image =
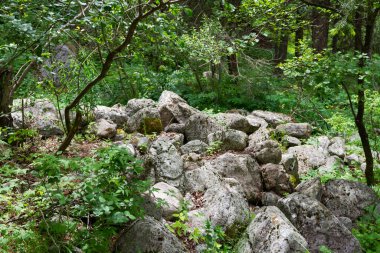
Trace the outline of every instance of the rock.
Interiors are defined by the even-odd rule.
[[[282,157],[282,153],[280,148],[277,142],[272,140],[267,140],[269,141],[264,141],[257,144],[254,148],[254,156],[260,164],[265,164],[269,163],[278,164],[280,163]]]
[[[227,110],[225,113],[239,114],[243,116],[245,116],[249,115],[249,111],[248,111],[244,109],[229,109],[231,110]]]
[[[319,171],[323,173],[324,172],[331,172],[342,167],[342,161],[339,157],[335,156],[331,156],[326,158],[326,162],[325,165],[321,166],[319,169]]]
[[[272,191],[278,194],[283,195],[284,193],[288,193],[292,192],[292,185],[291,185],[289,176],[284,169],[282,165],[274,164],[269,163],[262,166],[261,169],[264,185],[264,189],[267,191]]]
[[[208,145],[205,143],[199,140],[193,140],[182,146],[181,147],[180,149],[182,154],[196,153],[197,154],[203,154],[207,151]]]
[[[272,126],[275,127],[278,125],[292,122],[294,120],[289,116],[284,114],[267,111],[257,110],[251,113],[251,115],[262,118],[263,119]]]
[[[182,190],[183,182],[183,161],[179,152],[175,146],[172,140],[169,139],[169,137],[161,137],[152,143],[149,149],[148,154],[148,162],[147,166],[153,169],[154,174],[154,178],[156,182],[164,182],[177,188]]]
[[[143,219],[137,220],[127,227],[117,240],[115,244],[115,252],[120,253],[134,253],[138,252],[145,253],[155,252],[160,253],[183,253],[187,252],[184,246],[177,237],[166,228],[165,225],[151,217],[148,216]]]
[[[277,206],[278,201],[281,197],[278,195],[272,192],[263,192],[262,195],[262,204],[265,206]]]
[[[323,245],[326,246],[334,252],[339,253],[354,253],[361,252],[361,248],[359,242],[343,224],[334,216],[332,212],[321,203],[315,199],[299,193],[293,193],[284,198],[280,199],[278,202],[278,206],[281,210],[304,237],[308,243],[310,252],[319,252],[319,247]]]
[[[215,121],[210,117],[202,113],[198,113],[193,115],[187,120],[185,127],[185,136],[187,141],[196,140],[200,140],[207,143],[208,139],[207,138],[209,134],[222,130],[222,127]]]
[[[236,236],[237,233],[248,224],[250,215],[249,214],[249,210],[248,203],[240,193],[241,189],[237,191],[236,187],[232,187],[227,184],[219,184],[214,187],[208,189],[203,196],[204,204],[202,208],[189,212],[189,220],[188,225],[192,228],[203,228],[207,219],[209,220],[213,226],[221,226],[228,236]]]
[[[308,245],[305,239],[278,208],[274,206],[267,206],[269,207],[264,207],[258,210],[254,220],[250,223],[242,237],[237,244],[235,248],[237,253],[250,253],[254,252],[261,253],[271,252],[282,253],[302,253],[307,252]]]
[[[283,166],[285,170],[290,176],[291,177],[290,180],[293,185],[299,182],[298,163],[296,156],[292,154],[283,154],[282,157],[280,164],[283,165]]]
[[[287,124],[282,124],[277,126],[276,128],[276,132],[285,135],[287,135],[298,138],[305,139],[309,138],[311,134],[312,130],[312,128],[310,124],[306,123],[285,123]]]
[[[250,156],[246,154],[238,154],[226,153],[207,163],[207,166],[224,178],[232,178],[236,179],[243,189],[246,198],[250,201],[259,201],[261,198],[261,192],[263,188],[261,180],[260,168],[256,161]]]
[[[349,230],[351,231],[353,227],[353,225],[351,219],[347,217],[337,217],[342,224]]]
[[[63,135],[63,131],[60,127],[60,121],[59,114],[55,107],[53,103],[48,100],[44,99],[39,99],[32,101],[29,99],[24,99],[24,118],[25,128],[36,129],[41,136],[46,137],[50,137],[56,135]],[[23,127],[22,120],[21,104],[22,105],[21,99],[15,99],[13,102],[13,106],[11,115],[13,119],[13,125],[16,129],[20,129]]]
[[[311,145],[300,145],[302,146],[293,147],[289,148],[287,152],[288,154],[292,154],[296,156],[297,157],[299,174],[302,175],[306,174],[309,170],[318,168],[326,163],[326,157],[323,152],[319,150],[315,147]]]
[[[236,130],[228,129],[229,130],[224,130],[215,132],[208,135],[208,142],[211,146],[211,143],[217,142],[221,142],[221,144],[220,148],[223,150],[231,150],[240,151],[244,150],[247,146],[248,142],[248,136],[244,132]]]
[[[217,185],[221,184],[221,177],[208,166],[207,165],[196,169],[188,171],[185,172],[185,178],[184,187],[186,192],[194,193],[197,192],[205,192],[207,189],[215,187]]]
[[[183,134],[175,133],[165,133],[161,135],[155,140],[158,141],[162,141],[167,142],[173,145],[179,150],[182,145],[183,147],[184,141],[184,136]]]
[[[361,156],[356,154],[352,154],[350,155],[349,155],[344,158],[344,162],[349,165],[359,165],[364,162],[365,162],[365,159]]]
[[[172,220],[173,218],[173,214],[177,213],[180,211],[181,203],[184,199],[180,191],[176,188],[163,182],[159,182],[154,185],[151,189],[151,197],[152,201],[156,203],[156,205],[158,205],[162,211],[162,216],[167,220]]]
[[[323,153],[323,154],[327,156],[329,155],[328,148],[331,143],[329,137],[325,136],[319,136],[317,139],[317,146],[319,151]]]
[[[345,142],[343,138],[339,137],[334,137],[331,141],[331,143],[328,148],[328,150],[331,155],[335,155],[343,159],[345,155]]]
[[[248,140],[249,144],[247,145],[251,148],[254,148],[258,143],[269,140],[270,138],[270,130],[269,130],[266,128],[260,127],[257,131],[250,135],[249,134]]]
[[[307,196],[315,199],[319,201],[321,201],[321,199],[323,191],[322,184],[320,178],[315,178],[313,179],[301,182],[295,189],[296,191],[301,193]]]
[[[117,104],[112,107],[102,106],[96,106],[93,111],[94,116],[96,120],[104,119],[112,122],[116,124],[119,128],[123,128],[126,123],[127,125],[127,122],[129,117],[124,106],[119,105],[121,104]]]
[[[173,123],[165,127],[164,131],[167,132],[172,132],[184,134],[185,132],[185,124],[175,123]]]
[[[159,109],[153,108],[143,108],[130,117],[127,124],[127,130],[130,132],[134,132],[136,131],[145,134],[160,133],[163,129],[163,128],[158,110]]]
[[[156,104],[153,100],[149,99],[132,99],[130,100],[129,100],[125,108],[125,113],[130,117],[131,117],[139,111],[143,109],[152,108],[156,108]]]
[[[119,147],[127,150],[129,154],[130,154],[135,157],[137,156],[137,153],[133,145],[129,143],[125,143],[121,141],[116,141],[118,142],[114,142],[115,145]]]
[[[260,126],[260,125],[250,123],[247,118],[239,114],[233,113],[220,113],[216,115],[216,119],[219,123],[220,125],[224,126],[228,129],[232,129],[241,131],[247,134],[251,134],[257,130]]]
[[[252,126],[254,126],[258,128],[265,128],[269,125],[268,124],[263,118],[257,117],[253,115],[247,115],[246,117],[249,122]]]
[[[375,204],[380,203],[378,199],[374,190],[362,183],[358,182],[339,179],[340,180],[331,180],[326,183],[324,189],[322,197],[322,202],[326,207],[330,209],[333,214],[338,217],[342,216],[347,217],[354,221],[365,213],[365,208],[371,205]]]
[[[178,123],[185,124],[189,118],[193,115],[199,113],[198,110],[188,105],[185,100],[178,95],[170,91],[164,91],[161,95],[158,102],[158,106],[161,119],[164,127],[165,127],[173,123]]]
[[[300,146],[302,144],[300,140],[298,138],[286,135],[281,139],[282,144],[286,147],[289,148],[289,147]]]
[[[96,136],[100,137],[98,138],[103,138],[110,139],[114,137],[116,135],[117,131],[117,125],[110,121],[104,119],[100,119],[95,122],[94,128]]]

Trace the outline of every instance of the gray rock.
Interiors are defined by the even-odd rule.
[[[300,140],[298,138],[287,135],[285,135],[281,140],[282,144],[286,147],[288,148],[289,147],[300,146],[302,144]]]
[[[180,148],[182,154],[196,153],[197,154],[203,154],[207,151],[208,145],[205,143],[199,140],[194,140],[187,143]]]
[[[317,139],[317,146],[318,150],[324,154],[324,155],[328,156],[329,154],[328,147],[330,146],[331,142],[329,138],[330,137],[324,136],[319,136]]]
[[[176,123],[172,123],[172,124],[166,126],[164,129],[165,132],[172,132],[184,134],[185,132],[185,124]]]
[[[236,253],[275,253],[302,253],[307,252],[308,245],[305,239],[278,208],[274,206],[262,207],[258,212],[254,220],[250,223],[242,237],[235,247]]]
[[[257,117],[253,115],[247,115],[246,117],[250,124],[258,128],[265,128],[269,125],[268,124],[263,118]]]
[[[207,143],[208,139],[207,138],[209,134],[222,130],[221,126],[217,124],[217,122],[210,117],[202,113],[198,113],[193,115],[187,120],[185,127],[185,136],[187,141],[196,140],[200,140]]]
[[[165,127],[173,123],[180,123],[182,124],[186,123],[190,116],[191,116],[200,112],[198,110],[188,105],[185,100],[178,95],[170,91],[164,91],[161,95],[159,99],[158,104],[159,111],[164,128]]]
[[[96,120],[104,119],[110,121],[111,121],[116,124],[120,128],[124,127],[124,125],[128,123],[127,122],[129,117],[126,111],[125,107],[119,104],[115,105],[111,107],[101,106],[96,106],[93,111],[94,116]]]
[[[278,195],[272,192],[263,192],[262,195],[262,204],[265,206],[277,206],[278,201],[281,197]]]
[[[244,150],[247,146],[248,142],[248,138],[247,134],[241,131],[229,129],[228,130],[224,130],[215,132],[208,135],[208,142],[211,146],[211,143],[216,142],[221,142],[221,144],[220,148],[223,150],[231,150],[240,151]]]
[[[207,166],[224,178],[235,178],[244,190],[245,197],[251,201],[258,201],[261,197],[261,192],[263,188],[261,180],[260,168],[256,161],[250,156],[246,154],[238,154],[226,153],[207,163]]]
[[[339,137],[334,137],[331,141],[331,143],[328,148],[328,150],[331,155],[335,155],[341,158],[344,158],[345,154],[345,142],[343,138]]]
[[[359,165],[364,162],[365,162],[365,159],[361,156],[356,154],[352,154],[350,155],[349,155],[344,158],[344,162],[349,165]]]
[[[121,148],[126,149],[129,153],[130,154],[133,156],[137,156],[137,153],[134,146],[130,143],[125,143],[122,141],[116,141],[118,142],[114,142],[114,146],[115,145]]]
[[[105,138],[110,139],[114,137],[116,135],[117,131],[117,125],[110,121],[104,119],[100,119],[95,122],[94,128],[96,136],[97,136],[100,138]]]
[[[329,180],[325,185],[322,198],[322,202],[326,207],[330,209],[333,214],[338,217],[342,216],[350,218],[353,221],[364,214],[364,209],[369,206],[374,204],[379,203],[379,199],[378,199],[374,190],[362,183],[353,181],[341,180]]]
[[[173,145],[179,150],[182,145],[183,147],[184,141],[184,135],[179,133],[165,133],[161,135],[155,140],[158,141],[162,141],[167,142]]]
[[[167,220],[172,220],[173,218],[173,214],[177,213],[180,211],[181,203],[184,199],[180,191],[176,188],[163,182],[159,182],[154,185],[151,189],[151,200],[159,206],[162,212],[162,216]]]
[[[289,176],[284,169],[282,165],[274,164],[269,163],[262,166],[261,169],[264,185],[264,189],[267,191],[272,191],[276,193],[281,195],[285,193],[289,193],[292,192],[293,188],[290,182],[290,180]]]
[[[351,231],[353,228],[353,224],[350,218],[346,217],[337,217],[342,224],[349,230]]]
[[[322,184],[320,178],[315,178],[313,179],[301,182],[295,189],[296,191],[301,193],[307,196],[315,199],[319,201],[321,201],[321,199],[323,191]]]
[[[129,118],[127,124],[127,131],[130,132],[139,132],[144,134],[159,133],[163,130],[163,128],[158,110],[159,109],[146,107],[138,111]]]
[[[286,153],[282,155],[282,158],[280,164],[283,165],[284,168],[286,172],[290,175],[294,177],[295,178],[290,181],[295,180],[296,183],[299,182],[298,163],[298,161],[295,155]]]
[[[289,148],[287,152],[288,154],[292,154],[296,156],[298,161],[298,170],[300,175],[302,175],[306,174],[309,170],[318,168],[326,163],[326,157],[323,152],[319,150],[315,147],[311,145],[304,145],[300,146],[294,147]]]
[[[276,128],[276,132],[281,133],[285,135],[287,135],[298,138],[305,139],[310,137],[312,130],[312,128],[310,124],[306,123],[285,123],[287,124],[282,124],[277,126]]]
[[[254,148],[254,156],[260,164],[264,164],[268,163],[279,164],[281,161],[282,157],[282,153],[278,143],[277,142],[272,140],[267,140],[269,141],[264,141],[257,144]]]
[[[129,225],[120,236],[116,242],[115,247],[115,252],[120,253],[134,253],[138,252],[145,253],[155,252],[160,253],[183,253],[187,252],[184,246],[175,235],[168,230],[163,223],[160,222],[148,216],[143,219],[138,220]]]
[[[331,156],[326,158],[326,162],[325,165],[321,166],[319,169],[319,171],[323,173],[324,172],[331,172],[342,167],[342,161],[339,157],[335,156]]]
[[[177,188],[182,190],[183,184],[183,161],[179,152],[171,140],[167,138],[162,137],[153,142],[150,147],[148,153],[148,162],[147,166],[152,168],[154,174],[154,178],[156,182],[164,182]]]
[[[32,101],[29,99],[24,99],[24,119],[25,127],[31,129],[37,129],[38,133],[44,137],[50,137],[56,135],[63,135],[63,131],[60,127],[61,122],[60,121],[59,114],[55,107],[53,103],[48,100],[44,99],[39,99]],[[21,99],[15,99],[13,102],[13,106],[11,115],[13,119],[13,125],[16,129],[20,129],[23,127],[22,120],[21,104],[22,105]]]
[[[292,122],[294,120],[289,116],[284,114],[267,111],[257,110],[256,110],[252,112],[251,115],[262,118],[268,123],[272,126],[275,127],[278,125]]]
[[[205,192],[207,189],[215,187],[217,185],[221,184],[221,177],[215,172],[210,168],[211,167],[206,165],[199,168],[185,172],[185,178],[184,187],[186,192],[194,193],[195,192]]]
[[[270,130],[264,127],[262,127],[260,128],[248,137],[248,144],[249,148],[254,148],[257,144],[270,139]]]
[[[319,252],[319,247],[325,245],[334,252],[339,253],[354,253],[361,252],[360,243],[342,223],[334,216],[332,212],[321,203],[315,199],[299,193],[292,193],[285,198],[279,199],[278,206],[292,223],[304,237],[308,243],[310,252]]]
[[[255,124],[251,124],[246,117],[243,116],[239,114],[233,113],[220,113],[216,115],[216,119],[222,126],[226,126],[226,128],[231,129],[238,130],[243,132],[247,134],[251,134],[257,130],[260,126],[260,125]]]
[[[132,99],[130,100],[129,100],[125,108],[125,113],[130,117],[132,116],[139,111],[143,109],[150,108],[156,108],[156,104],[153,100],[149,99]]]

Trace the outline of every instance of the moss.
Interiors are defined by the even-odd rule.
[[[144,118],[140,126],[139,131],[140,132],[144,134],[160,133],[163,129],[162,123],[160,119],[158,118],[150,118],[146,117],[148,118]]]

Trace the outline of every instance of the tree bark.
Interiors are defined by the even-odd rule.
[[[295,55],[296,57],[300,57],[301,55],[301,51],[300,44],[301,46],[301,41],[303,41],[304,34],[304,30],[303,27],[300,27],[296,30],[295,35]]]
[[[0,100],[1,98],[0,105],[0,127],[12,127],[13,125],[13,121],[11,115],[11,108],[13,101],[11,93],[12,93],[12,81],[13,73],[11,69],[3,68],[1,69],[0,70]]]
[[[275,67],[276,65],[274,72],[276,73],[274,74],[280,75],[282,74],[282,70],[276,66],[279,64],[285,62],[285,61],[287,58],[288,49],[289,35],[287,34],[284,35],[280,35],[279,37],[280,37],[275,46],[274,59]]]
[[[320,52],[327,48],[328,44],[329,19],[328,15],[316,9],[314,9],[311,16],[312,20],[312,47],[317,51],[315,52]]]
[[[228,70],[230,75],[235,76],[239,76],[238,62],[237,55],[235,52],[234,54],[232,54],[227,57],[228,59]]]

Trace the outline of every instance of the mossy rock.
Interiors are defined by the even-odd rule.
[[[140,125],[139,132],[145,134],[159,133],[163,131],[163,126],[161,120],[158,118],[144,118],[141,124]]]

